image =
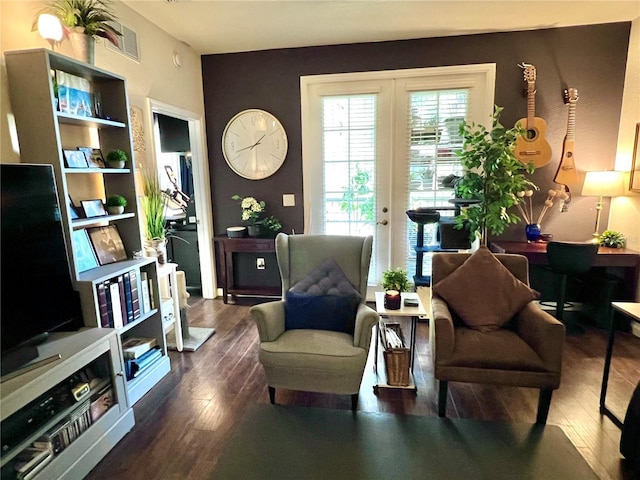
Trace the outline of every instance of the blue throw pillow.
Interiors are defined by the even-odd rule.
[[[309,329],[328,330],[340,332],[353,333],[355,326],[355,317],[360,299],[355,295],[314,295],[306,293],[287,291],[285,297],[285,329]]]

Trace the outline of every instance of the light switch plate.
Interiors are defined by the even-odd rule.
[[[291,207],[295,206],[295,194],[283,194],[283,206],[286,207]]]

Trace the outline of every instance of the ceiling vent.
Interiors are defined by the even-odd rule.
[[[122,34],[118,39],[118,46],[113,45],[110,41],[105,42],[110,49],[118,51],[124,55],[136,61],[139,61],[139,54],[138,50],[137,33],[126,26],[116,21],[108,22],[114,29]]]

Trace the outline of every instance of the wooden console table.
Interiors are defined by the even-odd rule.
[[[241,238],[230,238],[225,235],[213,238],[218,244],[217,255],[221,271],[221,277],[224,303],[228,303],[228,295],[280,296],[282,292],[281,287],[267,286],[239,286],[235,284],[233,265],[233,254],[238,253],[271,253],[275,252],[275,239],[269,238],[253,238],[249,237]]]

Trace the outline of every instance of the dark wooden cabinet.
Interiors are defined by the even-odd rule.
[[[251,296],[258,296],[281,297],[281,285],[273,285],[265,284],[260,279],[259,275],[254,276],[256,281],[249,284],[237,284],[235,268],[236,264],[234,258],[236,254],[263,254],[275,259],[275,240],[271,238],[230,238],[226,236],[214,237],[217,244],[217,256],[220,269],[221,283],[223,291],[223,299],[224,303],[228,303],[228,296],[242,295]],[[271,269],[278,267],[275,264]],[[271,268],[267,263],[266,268]],[[275,263],[275,260],[269,263]]]

